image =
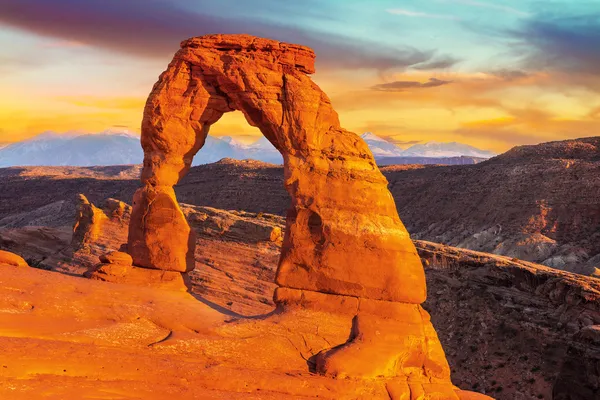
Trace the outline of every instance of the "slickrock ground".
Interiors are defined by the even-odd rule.
[[[333,380],[309,373],[306,359],[317,350],[345,340],[341,334],[340,323],[331,315],[301,314],[274,316],[267,322],[260,319],[239,319],[216,310],[188,294],[83,279],[41,270],[0,265],[0,347],[0,399],[166,399],[285,399],[308,398],[353,399],[388,398],[385,382],[374,381]]]
[[[426,268],[428,287],[428,299],[424,306],[430,311],[453,371],[453,381],[461,388],[484,392],[498,399],[551,399],[554,386],[556,400],[561,394],[570,393],[565,399],[594,399],[600,389],[595,368],[600,359],[600,341],[595,333],[600,322],[600,281],[505,257],[453,248],[427,242],[415,241]],[[194,312],[210,313],[215,309],[226,319],[267,314],[273,310],[272,295],[280,242],[277,238],[284,219],[273,215],[220,210],[206,207],[181,205],[197,235],[197,247],[204,250],[196,255],[196,269],[192,274],[193,292],[196,297]],[[212,372],[207,376],[201,359],[208,349],[196,347],[196,343],[179,346],[196,353],[173,360],[155,345],[149,348],[139,345],[135,349],[144,348],[139,364],[133,367],[135,352],[118,347],[98,350],[107,343],[100,341],[95,346],[66,343],[56,344],[56,351],[66,351],[74,357],[86,356],[79,351],[101,351],[104,369],[98,368],[102,373],[94,372],[102,384],[95,387],[113,385],[118,388],[145,387],[145,376],[153,380],[149,364],[168,365],[190,374],[185,378],[198,383],[193,390],[207,389],[219,373],[226,373],[242,381],[245,373],[262,376],[263,370],[234,371],[233,360],[223,360],[211,352]],[[53,269],[52,260],[73,258],[70,269],[59,263],[56,270],[78,275],[96,263],[99,254],[118,249],[126,239],[126,221],[112,221],[96,242],[85,251],[47,256],[38,266]],[[3,275],[0,298],[29,290],[16,282],[68,282],[73,292],[113,290],[114,284],[89,281],[38,270],[31,270],[28,276]],[[76,384],[92,390],[95,386],[87,378],[70,376],[77,366],[52,364],[48,375],[19,385],[34,389],[44,387],[43,378],[57,385]],[[287,394],[296,384],[312,388],[327,382],[300,374],[291,376],[276,372],[280,366],[269,365],[274,369],[266,379],[283,379],[282,387],[264,386]],[[293,338],[294,346],[288,347],[278,341],[276,354],[291,352],[309,359],[311,352],[303,343],[316,347],[314,329]],[[124,328],[149,341],[165,332],[144,321]],[[2,308],[26,322],[22,315],[34,300],[21,298]],[[107,313],[112,305],[120,301],[132,302],[124,286],[119,286],[117,298],[109,303],[89,298]],[[263,389],[247,394],[248,398],[286,398]],[[20,241],[37,228],[0,230],[1,235],[20,233]],[[327,384],[328,393],[314,392],[325,398],[341,395],[337,383]],[[187,393],[172,378],[165,377],[171,393]],[[150,301],[141,294],[134,297],[145,302],[142,310],[165,301],[155,297]],[[236,398],[232,393],[223,394],[218,391],[205,392],[205,398]],[[58,301],[64,294],[50,295],[37,288],[30,293]],[[104,372],[115,353],[125,361]],[[72,308],[75,299],[67,296],[61,310]],[[42,248],[50,250],[54,239],[47,234],[48,242],[39,242]],[[24,346],[30,339],[20,339],[10,342],[11,346]],[[48,344],[35,339],[29,346],[43,347]],[[126,314],[120,305],[115,312],[123,319]],[[275,340],[270,336],[260,336],[267,344]],[[121,382],[123,371],[128,369],[127,382]],[[284,324],[276,329],[301,329]],[[67,240],[56,246],[72,247]],[[168,339],[160,345],[171,349]],[[300,367],[300,360],[286,360]],[[117,336],[93,331],[93,335]],[[263,343],[250,342],[262,350]],[[237,349],[247,344],[229,344]],[[116,316],[99,313],[110,320]],[[19,247],[15,245],[9,250],[19,252]],[[136,341],[125,334],[129,344]],[[27,258],[27,246],[22,246]],[[40,228],[47,232],[53,228]]]
[[[274,270],[281,240],[282,218],[275,216],[253,214],[182,205],[183,210],[199,237],[198,242],[211,257],[198,257],[192,294],[85,279],[77,276],[91,265],[95,254],[118,249],[126,235],[127,205],[113,201],[98,209],[81,196],[71,249],[62,249],[59,254],[49,254],[38,266],[69,274],[3,264],[0,257],[0,355],[0,398],[21,399],[107,398],[116,399],[163,399],[167,397],[186,399],[285,399],[289,398],[372,399],[392,399],[396,383],[381,379],[368,380],[332,379],[313,374],[315,355],[321,350],[346,341],[351,320],[325,311],[296,309],[282,314],[274,310],[270,297],[273,291]],[[69,269],[63,264],[52,265],[52,259],[62,260],[70,255]],[[95,229],[96,221],[101,221],[102,230]]]

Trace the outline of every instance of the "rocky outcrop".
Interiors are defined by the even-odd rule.
[[[80,249],[86,248],[92,243],[97,242],[103,228],[104,221],[108,219],[104,212],[93,205],[88,200],[83,194],[80,194],[78,198],[77,212],[75,222],[73,226],[73,231],[72,244],[75,248]]]
[[[599,164],[600,137],[594,137],[517,147],[501,155],[476,165],[428,168],[386,174],[403,220],[414,238],[531,261],[567,271],[590,275],[600,264],[600,234],[597,228],[600,224],[599,201],[600,193]],[[430,209],[438,210],[431,214]]]
[[[583,328],[574,336],[553,388],[552,395],[552,400],[581,400],[596,399],[600,398],[600,325],[590,325]]]
[[[270,214],[261,214],[261,218],[257,218],[256,214],[240,211],[229,211],[221,210],[209,207],[197,207],[184,204],[180,204],[180,207],[190,225],[194,230],[197,235],[219,237],[227,240],[240,241],[247,243],[256,243],[269,241],[274,242],[281,242],[283,239],[283,231],[282,227],[277,225],[284,223],[284,219]]]
[[[420,306],[426,295],[424,271],[413,244],[396,211],[394,201],[367,145],[356,135],[342,128],[328,98],[307,75],[314,72],[314,54],[310,48],[244,35],[210,35],[185,40],[168,68],[160,77],[146,103],[142,125],[142,146],[144,150],[143,186],[135,193],[128,238],[128,249],[135,266],[166,271],[188,272],[194,268],[195,236],[176,200],[173,188],[190,169],[193,157],[202,148],[211,125],[217,122],[225,112],[240,110],[251,125],[256,126],[283,155],[285,186],[291,198],[276,280],[280,288],[275,299],[283,310],[291,312],[290,304],[307,296],[348,297],[361,299],[357,308],[344,300],[336,312],[353,320],[351,339],[322,350],[317,357],[317,371],[325,375],[370,378],[384,377],[394,379],[393,398],[428,396],[449,399],[459,398],[450,381],[450,370],[428,315]]]
[[[596,227],[600,224],[599,214],[600,182],[596,173],[600,162],[597,157],[600,138],[584,138],[521,147],[488,161],[470,166],[408,168],[393,166],[381,168],[406,227],[414,238],[518,258],[573,272],[592,275],[600,266],[600,237]],[[72,167],[24,167],[0,169],[3,190],[0,194],[0,227],[21,227],[31,225],[60,226],[65,216],[69,225],[74,205],[72,199],[79,192],[86,193],[94,204],[101,205],[108,196],[130,201],[138,185],[134,178],[139,169],[131,167],[76,168]],[[291,199],[283,186],[283,167],[254,161],[223,160],[217,163],[193,168],[176,186],[178,202],[215,207],[285,215]]]
[[[179,273],[175,271],[165,271],[150,269],[136,267],[132,265],[133,261],[130,255],[126,253],[118,251],[114,251],[100,256],[101,263],[88,271],[83,275],[91,279],[117,283],[134,285],[187,292],[189,288],[189,278],[184,274]]]
[[[425,307],[431,311],[434,324],[440,331],[440,338],[453,368],[453,379],[459,386],[485,392],[503,399],[556,399],[589,400],[597,398],[599,393],[598,368],[600,361],[597,328],[600,323],[600,280],[557,270],[517,259],[451,247],[424,241],[415,241],[416,247],[425,264],[430,291]]]
[[[5,265],[9,265],[19,267],[27,267],[29,266],[27,262],[20,256],[16,254],[6,251],[0,250],[0,265],[4,264]]]

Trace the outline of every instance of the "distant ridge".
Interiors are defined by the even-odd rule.
[[[476,164],[488,160],[488,158],[473,157],[469,156],[445,157],[409,157],[390,157],[376,158],[376,161],[379,166],[400,165],[413,165],[417,164],[424,165],[469,165]]]
[[[421,144],[416,144],[405,150],[390,142],[370,132],[366,132],[360,136],[369,146],[378,164],[378,165],[409,164],[421,164],[456,165],[475,164],[495,156],[495,153],[477,148],[469,145],[456,142],[449,142],[445,143],[432,141]]]
[[[92,134],[73,131],[64,133],[48,131],[27,140],[6,145],[0,144],[0,167],[23,166],[97,166],[141,164],[143,160],[143,152],[141,148],[139,136],[126,130],[112,128],[96,134]],[[473,164],[495,155],[468,145],[457,143],[443,143],[431,142],[415,145],[405,150],[370,132],[366,132],[361,136],[369,146],[379,165],[404,164],[431,164],[450,165]],[[195,156],[193,166],[211,163],[227,158],[239,160],[252,159],[274,164],[283,164],[283,157],[266,138],[262,137],[252,144],[241,143],[231,136],[217,137],[209,135],[202,150]]]

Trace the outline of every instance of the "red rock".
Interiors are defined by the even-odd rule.
[[[145,154],[142,182],[146,185],[136,193],[130,229],[129,249],[135,265],[166,270],[188,271],[186,256],[190,251],[187,241],[188,229],[170,189],[190,168],[194,154],[201,149],[209,129],[225,112],[241,110],[251,125],[257,126],[285,157],[285,185],[292,198],[277,279],[280,286],[368,298],[419,304],[425,299],[424,273],[415,249],[396,211],[394,202],[387,188],[387,181],[380,172],[366,143],[356,135],[341,128],[338,117],[328,98],[306,74],[314,72],[314,53],[306,47],[243,35],[210,35],[184,41],[180,50],[154,87],[145,107],[141,139]],[[164,193],[159,207],[152,204],[157,193]]]
[[[29,267],[28,263],[20,256],[16,254],[6,251],[0,250],[0,265],[2,264],[14,266],[19,267]]]
[[[179,291],[188,291],[189,285],[189,280],[186,275],[175,271],[168,271],[154,270],[127,265],[111,263],[109,264],[100,264],[93,270],[84,275],[93,280],[99,280],[109,282],[134,285],[140,286]]]
[[[99,209],[89,202],[85,195],[78,194],[77,214],[73,229],[72,243],[75,248],[84,248],[89,246],[89,244],[97,241],[102,229],[102,225],[107,218],[103,211]]]
[[[184,272],[191,271],[194,267],[194,255],[195,237],[178,205],[173,188],[169,186],[146,186],[136,192],[133,202],[133,207],[128,236],[128,252],[132,256],[134,264],[138,266],[163,270]]]
[[[129,232],[128,249],[136,266],[167,271],[189,271],[193,266],[194,242],[192,232],[176,200],[173,188],[189,170],[194,156],[202,147],[210,128],[224,113],[238,110],[282,153],[284,160],[284,185],[291,197],[276,282],[283,289],[274,297],[285,311],[293,312],[294,307],[316,311],[332,300],[343,326],[352,318],[352,331],[345,343],[333,343],[316,356],[316,370],[323,375],[371,379],[383,377],[411,382],[394,397],[457,399],[446,359],[428,314],[419,306],[426,298],[425,275],[419,256],[397,213],[394,201],[367,145],[359,136],[343,129],[327,95],[306,75],[314,72],[314,53],[308,48],[245,35],[210,35],[186,40],[154,87],[145,105],[141,140],[144,151],[143,186],[135,194]]]
[[[131,266],[133,263],[132,257],[128,254],[124,252],[118,251],[114,251],[104,255],[99,256],[101,263],[112,264],[117,264],[125,266]]]

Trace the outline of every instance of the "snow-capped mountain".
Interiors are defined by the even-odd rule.
[[[264,137],[262,137],[252,144],[245,144],[230,136],[226,136],[218,138],[209,135],[203,147],[194,158],[193,165],[197,165],[215,162],[223,158],[231,158],[240,160],[245,159],[252,159],[275,164],[283,164],[283,158],[277,149]]]
[[[8,145],[0,150],[0,167],[41,165],[42,166],[81,166],[104,165],[131,164],[140,163],[143,158],[143,152],[139,143],[139,136],[132,135],[127,132],[104,132],[97,134],[84,134],[76,132],[69,132],[62,134],[51,132],[45,132],[33,138]]]
[[[53,132],[45,132],[30,139],[0,147],[0,167],[17,166],[82,166],[140,164],[144,160],[139,136],[126,130],[110,129],[97,134],[89,134],[78,132],[69,132],[61,134]],[[487,158],[494,156],[491,152],[480,150],[472,146],[459,143],[445,143],[431,142],[415,145],[405,150],[369,132],[360,135],[368,145],[377,160],[391,160],[398,157],[444,158],[466,156],[470,157]],[[252,144],[245,144],[230,136],[216,137],[208,135],[204,146],[194,158],[193,165],[197,165],[215,162],[224,158],[243,159],[252,159],[275,164],[283,164],[283,157],[266,138],[262,137]]]
[[[19,166],[84,166],[138,164],[143,162],[143,151],[140,145],[140,136],[126,130],[110,129],[100,133],[92,134],[77,132],[69,132],[60,134],[55,132],[45,132],[30,139],[0,147],[0,167]],[[265,137],[248,146],[230,137],[217,138],[209,135],[203,147],[194,158],[193,165],[197,165],[215,162],[224,158],[243,159],[254,159],[266,162],[281,164],[283,160],[280,154]]]
[[[283,164],[283,158],[281,154],[269,141],[266,137],[262,136],[262,137],[252,144],[247,146],[245,149],[247,158],[256,159],[267,162],[277,164]]]
[[[458,157],[463,156],[483,158],[489,158],[495,156],[496,154],[492,152],[479,149],[470,145],[454,142],[443,143],[432,141],[421,144],[416,144],[407,149],[402,152],[402,157],[434,157],[438,158],[445,157]]]
[[[244,145],[238,145],[233,139],[230,141],[208,135],[206,139],[205,143],[201,150],[196,154],[193,161],[193,165],[198,165],[216,162],[224,158],[244,159],[244,152],[242,146]]]
[[[361,135],[362,139],[366,142],[369,147],[375,158],[388,157],[397,157],[402,156],[403,150],[394,144],[383,139],[370,132],[366,132]]]

